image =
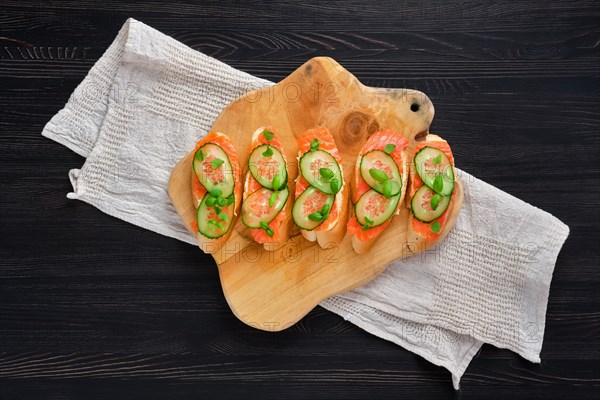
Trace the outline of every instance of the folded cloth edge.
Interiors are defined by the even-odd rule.
[[[464,356],[458,363],[454,363],[435,354],[425,347],[421,347],[408,341],[404,336],[398,335],[394,335],[382,329],[377,325],[364,320],[360,318],[361,313],[377,310],[371,306],[352,299],[345,298],[345,303],[338,301],[333,297],[323,301],[319,305],[327,310],[331,311],[360,328],[369,333],[400,346],[409,351],[425,359],[435,365],[446,368],[451,374],[454,389],[459,391],[461,378],[471,361],[480,349],[484,342],[475,340]],[[399,318],[386,313],[384,317],[392,323],[399,323],[394,320]],[[347,303],[352,301],[352,305]]]

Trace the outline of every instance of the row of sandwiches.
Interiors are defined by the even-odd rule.
[[[352,245],[355,252],[361,254],[367,253],[404,205],[410,209],[407,231],[407,242],[417,244],[434,243],[451,228],[447,222],[452,209],[456,175],[452,153],[446,141],[435,135],[428,135],[424,141],[417,143],[412,154],[408,154],[408,142],[404,137],[389,129],[376,132],[371,135],[358,154],[354,170],[352,194],[349,183],[345,181],[341,155],[331,134],[327,128],[312,129],[298,136],[297,179],[293,182],[289,179],[290,167],[279,137],[271,126],[254,131],[249,152],[247,171],[243,180],[236,148],[227,135],[212,131],[198,142],[194,150],[192,181],[192,195],[197,212],[194,227],[201,249],[217,249],[228,240],[238,215],[249,230],[253,240],[263,245],[266,250],[275,250],[287,242],[292,222],[299,228],[303,237],[325,248],[340,243],[346,234],[352,235]]]

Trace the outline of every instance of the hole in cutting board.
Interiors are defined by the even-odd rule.
[[[425,140],[429,132],[428,129],[422,131],[417,133],[414,137],[414,140],[418,142],[423,141]]]

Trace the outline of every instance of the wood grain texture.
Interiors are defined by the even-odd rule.
[[[296,138],[309,129],[321,126],[329,128],[342,157],[345,187],[349,197],[358,153],[370,135],[379,130],[391,129],[408,140],[407,154],[413,154],[417,138],[423,140],[434,117],[434,106],[424,93],[412,90],[371,88],[363,85],[332,58],[318,57],[308,61],[275,86],[251,92],[234,101],[224,109],[213,124],[212,130],[228,134],[237,149],[240,165],[246,167],[253,130],[269,124],[277,133],[289,163],[290,175],[288,181],[291,193],[295,192],[298,150]],[[234,314],[245,323],[258,329],[275,332],[289,328],[325,299],[360,286],[375,278],[391,261],[420,253],[436,243],[431,241],[420,245],[408,239],[409,210],[405,205],[368,253],[359,255],[353,251],[351,235],[345,235],[342,241],[326,243],[322,249],[319,244],[304,239],[297,228],[291,228],[289,240],[274,251],[268,251],[253,241],[249,230],[239,218],[234,223],[232,234],[225,243],[201,248],[212,255],[217,264],[224,295]],[[184,224],[195,235],[196,208],[192,200],[191,189],[193,151],[174,167],[169,184],[169,195]],[[452,208],[439,240],[443,240],[451,228],[462,206],[462,185],[458,181]],[[245,167],[242,175],[249,173]],[[345,218],[339,222],[345,225]]]
[[[543,399],[597,399],[599,394],[600,259],[598,222],[600,218],[600,91],[598,6],[596,1],[392,1],[268,2],[152,0],[117,1],[61,0],[46,3],[5,0],[0,11],[0,264],[0,397],[8,399],[296,398]],[[552,213],[571,227],[571,234],[559,256],[550,293],[541,365],[533,365],[506,351],[485,345],[464,374],[460,392],[453,393],[448,372],[390,343],[372,336],[318,307],[292,328],[276,334],[257,331],[236,320],[224,300],[214,262],[195,248],[114,219],[88,205],[64,198],[71,189],[66,173],[85,161],[69,150],[40,136],[43,125],[57,112],[130,15],[195,48],[250,73],[277,82],[312,56],[333,56],[367,86],[413,88],[427,93],[437,108],[432,130],[448,140],[461,168],[534,205]]]

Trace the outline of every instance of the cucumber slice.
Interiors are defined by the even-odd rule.
[[[287,184],[287,172],[285,160],[280,152],[275,147],[265,144],[256,147],[251,153],[248,159],[248,167],[253,177],[265,188],[276,190]],[[276,175],[279,175],[279,187],[275,188],[273,182]]]
[[[368,185],[379,193],[394,196],[400,193],[402,186],[402,181],[397,164],[391,156],[380,150],[373,150],[363,155],[360,164],[360,172],[362,177]],[[373,169],[384,172],[387,176],[390,183],[386,183],[375,179],[369,171]],[[384,186],[386,184],[388,192],[384,191]]]
[[[228,232],[232,225],[234,215],[235,201],[233,204],[221,207],[221,214],[217,215],[215,206],[207,206],[207,200],[213,198],[210,194],[206,194],[202,200],[197,210],[196,219],[198,227],[198,231],[207,238],[214,239],[221,237]],[[226,217],[222,218],[224,213]]]
[[[452,166],[446,154],[442,151],[436,148],[426,146],[415,155],[414,160],[415,170],[425,185],[441,195],[447,196],[452,193],[454,186],[454,174]]]
[[[437,194],[427,186],[423,185],[416,192],[411,202],[411,209],[414,217],[423,222],[430,222],[440,217],[445,212],[449,205],[450,201],[450,196],[443,196],[439,195],[440,199],[436,209],[434,210],[431,204],[431,199]]]
[[[320,220],[315,221],[308,216],[314,213],[319,212],[327,205],[326,209],[331,210],[335,199],[335,195],[324,193],[314,187],[308,186],[297,198],[293,207],[292,214],[294,221],[299,228],[305,230],[313,230],[322,224],[326,217]]]
[[[326,194],[336,194],[341,188],[343,181],[340,166],[331,154],[322,150],[313,150],[305,153],[299,160],[299,168],[302,175],[311,185]]]
[[[265,188],[261,188],[249,195],[244,202],[242,206],[242,221],[247,227],[255,229],[261,228],[261,222],[270,223],[279,213],[285,205],[289,195],[289,191],[287,187],[283,190],[279,191],[273,191]],[[273,201],[270,200],[274,194]]]
[[[372,228],[381,225],[394,215],[395,212],[400,199],[400,195],[398,195],[387,198],[383,195],[372,189],[363,194],[359,199],[355,205],[355,215],[359,224]]]
[[[193,165],[193,169],[198,180],[204,186],[208,192],[220,191],[220,196],[227,198],[233,193],[234,187],[234,173],[229,159],[226,153],[221,146],[213,143],[206,143],[197,150],[194,156]]]

